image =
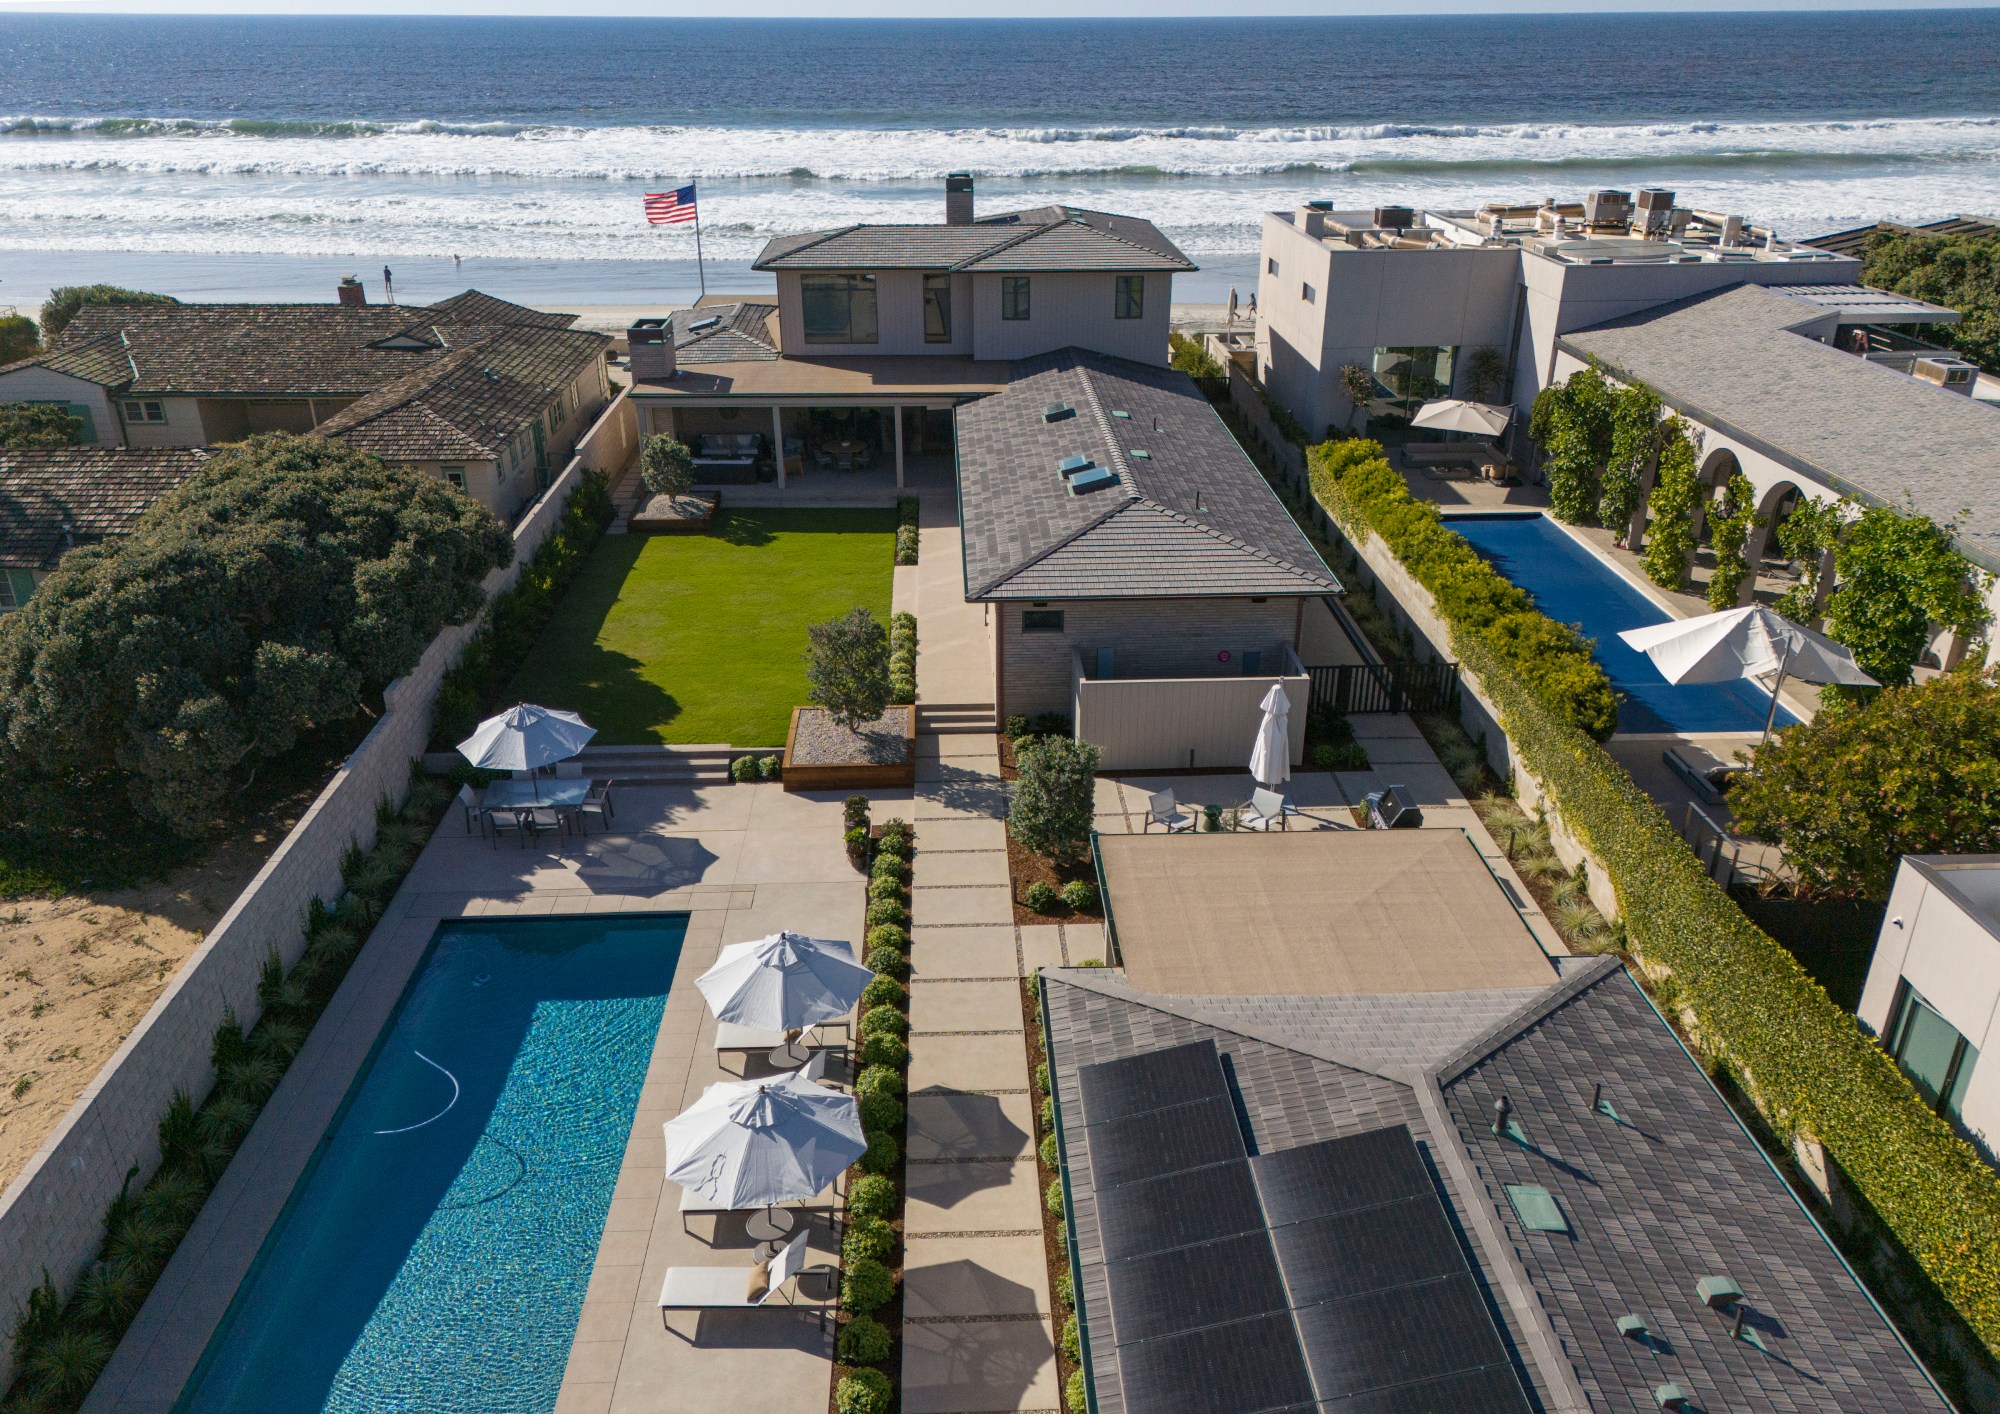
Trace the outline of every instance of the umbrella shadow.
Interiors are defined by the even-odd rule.
[[[988,1316],[1039,1315],[1035,1290],[967,1258],[930,1265],[922,1265],[906,1272],[905,1318],[949,1318],[975,1313]]]
[[[719,857],[696,838],[604,835],[588,838],[577,846],[574,874],[596,894],[650,894],[698,884]]]
[[[912,1092],[909,1098],[911,1120],[905,1145],[911,1162],[962,1163],[974,1160],[1011,1161],[1028,1152],[1032,1137],[1006,1115],[997,1096],[966,1093],[939,1085]],[[962,1191],[952,1189],[952,1200],[991,1185],[976,1181]],[[963,1177],[977,1179],[980,1173],[970,1169]],[[928,1201],[940,1201],[928,1195]]]

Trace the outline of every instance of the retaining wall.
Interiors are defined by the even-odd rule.
[[[303,926],[311,899],[333,901],[344,891],[339,864],[350,846],[373,847],[376,808],[386,796],[400,805],[414,760],[425,751],[438,685],[478,626],[477,621],[442,631],[410,672],[384,689],[384,713],[258,872],[0,1199],[0,1371],[12,1369],[13,1319],[45,1274],[66,1294],[103,1242],[103,1214],[130,1177],[135,1188],[149,1177],[159,1159],[157,1126],[177,1091],[204,1098],[214,1081],[210,1058],[213,1035],[230,1011],[248,1027],[259,1015],[257,989],[262,965],[274,950],[291,966],[305,949]],[[578,454],[515,527],[515,560],[487,577],[488,599],[514,585],[522,566],[558,524],[564,506],[593,459],[612,446],[632,415],[621,395],[579,443]]]

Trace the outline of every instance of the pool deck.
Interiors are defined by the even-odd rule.
[[[455,808],[434,835],[146,1303],[84,1408],[165,1414],[172,1407],[443,918],[685,910],[691,916],[556,1407],[563,1414],[591,1411],[733,1412],[753,1401],[760,1414],[823,1414],[827,1404],[832,1335],[811,1309],[704,1314],[696,1344],[663,1329],[656,1300],[669,1265],[750,1265],[742,1218],[695,1219],[683,1233],[676,1186],[664,1183],[661,1125],[717,1080],[740,1078],[735,1057],[726,1072],[713,1051],[714,1023],[692,981],[725,945],[788,928],[841,939],[861,937],[866,887],[841,848],[841,793],[790,794],[774,784],[616,791],[614,831],[547,847],[488,842],[465,831]],[[838,1254],[823,1217],[815,1222],[813,1267],[833,1264]],[[877,792],[877,819],[911,814],[911,793]],[[686,1334],[692,1313],[680,1313],[674,1327]]]

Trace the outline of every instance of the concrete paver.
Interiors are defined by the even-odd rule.
[[[1048,1273],[1041,1247],[1010,1238],[972,1237],[941,1237],[912,1243],[905,1263],[905,1320],[1049,1313]]]
[[[904,1340],[904,1375],[901,1408],[908,1414],[957,1414],[961,1411],[1052,1410],[1060,1406],[1053,1328],[1045,1317],[1029,1320],[958,1321],[907,1325]]]
[[[1022,1025],[1022,999],[1018,984],[1011,979],[990,981],[924,981],[912,987],[910,1015],[912,1033],[992,1031],[1019,1031]]]
[[[931,979],[1016,977],[1018,967],[1013,927],[1009,926],[929,927],[919,921],[912,931],[912,976],[915,983]]]
[[[1036,969],[1044,967],[1059,967],[1065,965],[1061,936],[1061,926],[1054,924],[1020,925],[1021,961],[1025,973],[1031,975]]]
[[[1006,844],[1005,826],[1000,820],[992,818],[968,817],[955,819],[930,819],[919,823],[916,832],[919,854],[925,851],[1004,851]]]
[[[1065,954],[1069,965],[1074,966],[1089,962],[1103,962],[1108,958],[1104,924],[1098,923],[1067,923],[1063,926]]]
[[[908,1099],[910,1142],[906,1153],[913,1164],[935,1161],[961,1162],[969,1159],[1014,1160],[1030,1157],[1033,1151],[1033,1127],[1030,1100],[1026,1094],[970,1095],[954,1090],[939,1088],[913,1092]]]
[[[915,859],[912,882],[915,889],[977,885],[1006,888],[1010,881],[1007,857],[1004,850],[919,852]]]
[[[916,890],[913,899],[913,917],[930,925],[1000,925],[1011,923],[1013,917],[1011,893],[1007,887],[981,886],[948,887]]]
[[[1018,1029],[1003,1035],[930,1035],[921,1038],[921,1045],[913,1042],[908,1084],[912,1092],[934,1086],[988,1093],[1023,1091],[1027,1089],[1026,1054],[1023,1033]]]
[[[1038,1168],[1030,1161],[980,1161],[906,1165],[905,1231],[914,1236],[943,1233],[1010,1232],[1031,1234],[1035,1244],[1040,1242],[1042,1196],[1038,1184]]]

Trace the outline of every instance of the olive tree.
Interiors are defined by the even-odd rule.
[[[512,558],[513,540],[491,514],[442,482],[324,439],[273,433],[230,446],[147,511],[129,536],[71,551],[23,609],[0,622],[0,787],[18,824],[73,829],[78,808],[115,790],[143,820],[192,839],[218,830],[261,766],[295,749],[304,734],[373,712],[385,685],[411,668],[441,629],[470,620],[485,602],[483,578]]]
[[[814,701],[825,708],[835,721],[852,731],[880,717],[890,704],[889,644],[886,631],[867,608],[857,608],[840,618],[808,626],[807,681]]]
[[[677,498],[687,493],[694,484],[694,461],[690,449],[678,440],[663,434],[655,434],[646,440],[641,455],[641,478],[649,493]]]
[[[1059,863],[1075,858],[1087,847],[1094,811],[1095,775],[1100,759],[1099,749],[1091,743],[1060,736],[1044,736],[1016,747],[1016,764],[1019,774],[1009,806],[1008,829],[1013,838],[1027,849]]]

